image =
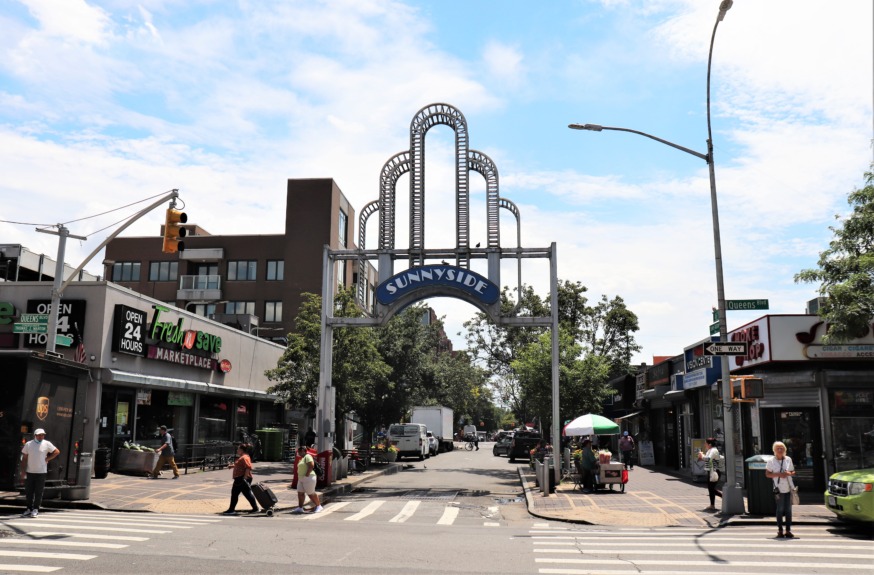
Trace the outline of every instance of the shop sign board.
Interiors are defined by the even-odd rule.
[[[74,300],[62,299],[59,304],[58,315],[57,334],[68,336],[74,336],[74,324],[78,329],[80,337],[84,337],[85,333],[86,300]],[[24,333],[23,346],[29,348],[45,348],[47,343],[47,323],[27,324],[45,326],[45,327],[18,333]],[[51,311],[51,300],[28,300],[25,313],[21,316],[47,316]]]
[[[121,304],[114,307],[112,341],[112,351],[140,356],[145,355],[145,344],[147,317],[147,312]]]

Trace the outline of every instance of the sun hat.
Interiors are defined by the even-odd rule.
[[[44,429],[40,428],[39,428],[34,431],[34,435],[45,435],[46,433]]]

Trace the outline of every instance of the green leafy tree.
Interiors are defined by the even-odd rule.
[[[874,225],[874,162],[871,170],[865,173],[866,186],[850,193],[847,200],[853,210],[847,217],[835,216],[842,225],[828,228],[835,234],[828,249],[820,253],[818,268],[803,270],[795,276],[795,282],[820,283],[819,293],[826,298],[818,313],[828,325],[828,331],[823,339],[827,342],[842,342],[863,336],[868,333],[874,312]]]
[[[277,383],[268,389],[269,393],[277,394],[290,404],[306,408],[313,414],[317,403],[320,367],[321,323],[321,297],[307,292],[295,321],[295,331],[289,334],[287,347],[276,368],[264,372],[269,380]],[[335,408],[338,415],[359,409],[371,390],[385,382],[391,370],[380,357],[374,332],[369,328],[338,328],[333,331],[332,385],[336,388],[335,399]],[[334,316],[339,317],[358,317],[362,314],[355,304],[351,291],[341,290],[335,298]]]

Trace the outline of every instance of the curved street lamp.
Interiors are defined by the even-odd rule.
[[[707,66],[706,109],[708,137],[706,141],[708,151],[704,154],[641,131],[626,128],[603,126],[595,124],[569,124],[570,129],[600,132],[604,130],[628,132],[643,136],[687,153],[703,160],[708,164],[709,173],[718,303],[720,341],[728,342],[722,256],[712,141],[710,105],[710,83],[713,48],[717,27],[733,4],[733,0],[723,0],[720,5],[718,14],[711,37]],[[734,426],[731,396],[730,369],[728,356],[722,355],[721,360],[722,395],[724,430],[724,444],[727,479],[723,489],[722,506],[722,514],[743,514],[745,510],[741,490],[735,479],[736,467],[734,444]]]

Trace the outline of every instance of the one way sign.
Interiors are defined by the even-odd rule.
[[[731,356],[746,355],[748,351],[748,343],[744,341],[745,342],[721,343],[712,343],[704,347],[704,356],[719,356],[726,355]]]

